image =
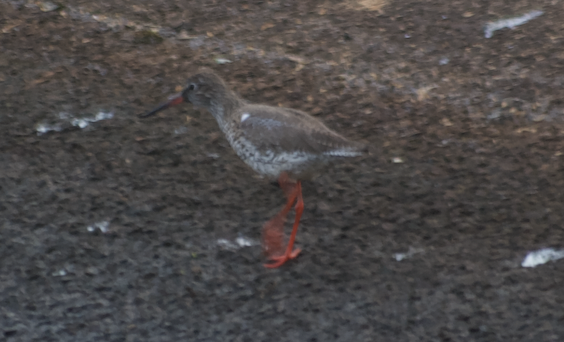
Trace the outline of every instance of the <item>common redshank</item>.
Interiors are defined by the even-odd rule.
[[[362,155],[367,149],[366,144],[350,141],[328,128],[319,120],[299,110],[251,103],[234,93],[219,76],[209,69],[202,69],[188,79],[186,88],[178,95],[147,113],[139,116],[147,117],[167,108],[186,102],[207,109],[213,116],[232,147],[240,158],[260,175],[278,182],[287,198],[286,204],[278,214],[264,224],[262,232],[262,249],[271,261],[264,265],[269,268],[279,267],[289,260],[297,257],[301,250],[293,247],[304,206],[302,195],[301,181],[310,179],[330,162]],[[287,246],[284,251],[283,246],[284,237],[283,228],[286,218],[295,202],[295,218],[293,228]]]

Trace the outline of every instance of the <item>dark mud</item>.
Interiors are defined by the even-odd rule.
[[[338,2],[320,1],[62,1],[63,8],[47,11],[30,2],[1,0],[0,11],[0,340],[19,341],[558,341],[564,340],[564,262],[557,261],[533,268],[520,267],[527,252],[545,247],[563,248],[564,196],[564,53],[564,9],[556,2],[514,2],[391,1],[379,11],[370,11],[359,4],[378,8],[379,1]],[[304,250],[298,259],[277,270],[265,270],[259,245],[237,248],[237,237],[259,242],[261,225],[284,204],[280,190],[253,175],[235,155],[209,115],[187,105],[141,121],[137,116],[175,93],[190,73],[202,66],[211,66],[248,100],[299,108],[320,117],[331,127],[353,139],[370,142],[373,155],[329,169],[315,181],[304,185],[305,211],[297,242]],[[483,25],[491,20],[518,15],[541,8],[546,14],[512,30],[497,31],[490,40],[484,38]],[[101,111],[114,116],[80,128],[71,118],[91,118]],[[393,255],[410,251],[410,257],[398,262]],[[228,59],[232,63],[218,64],[216,58]],[[55,129],[39,135],[37,129]]]

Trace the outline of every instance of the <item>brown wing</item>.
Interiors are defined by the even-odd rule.
[[[260,148],[267,148],[276,151],[292,152],[296,151],[329,156],[340,156],[344,157],[361,155],[365,148],[363,144],[352,142],[328,128],[319,120],[301,111],[290,109],[259,105],[249,105],[244,107],[235,115],[235,120],[239,120],[241,131],[245,138]]]

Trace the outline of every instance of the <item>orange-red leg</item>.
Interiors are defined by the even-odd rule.
[[[270,220],[264,224],[262,234],[262,239],[263,253],[268,256],[279,255],[283,252],[284,234],[284,226],[286,219],[288,213],[292,207],[297,197],[297,188],[295,183],[290,181],[287,175],[285,173],[280,176],[279,181],[280,186],[287,197],[287,202],[284,208]]]
[[[297,181],[289,196],[288,197],[288,201],[286,206],[280,214],[282,214],[287,208],[293,204],[294,199],[298,198],[297,199],[295,207],[296,214],[292,232],[286,249],[285,253],[279,256],[272,256],[269,258],[273,263],[263,265],[268,268],[275,268],[279,267],[284,264],[288,260],[296,258],[301,251],[300,249],[293,249],[294,242],[296,237],[300,219],[303,212],[304,205],[303,201],[301,183],[300,181]],[[286,218],[287,210],[283,217]]]

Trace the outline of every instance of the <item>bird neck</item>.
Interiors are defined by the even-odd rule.
[[[227,89],[224,93],[211,99],[209,107],[207,109],[214,117],[217,121],[221,129],[224,130],[229,120],[228,120],[231,115],[236,112],[238,108],[239,108],[247,102],[231,90]]]

